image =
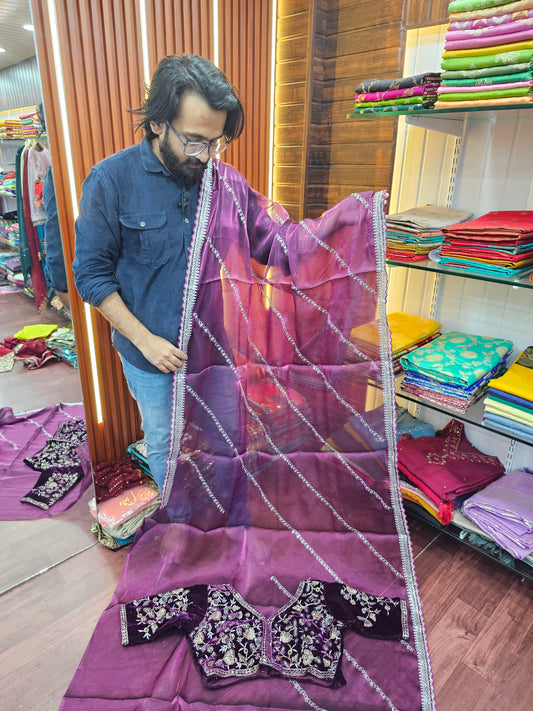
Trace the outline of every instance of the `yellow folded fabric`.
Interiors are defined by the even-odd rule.
[[[438,332],[442,324],[436,320],[420,317],[412,314],[401,312],[395,312],[387,315],[388,323],[391,334],[392,350],[393,355],[421,341]],[[353,342],[357,341],[377,345],[379,340],[378,321],[373,321],[352,329],[350,339]]]
[[[533,49],[533,40],[528,40],[524,41],[493,46],[458,50],[444,50],[442,54],[442,59],[455,58],[466,58],[474,56],[483,56],[488,54],[503,53],[526,49]]]
[[[522,96],[520,97],[498,98],[499,99],[481,100],[482,99],[468,101],[464,100],[452,101],[436,101],[434,107],[436,109],[449,109],[472,108],[483,106],[493,106],[504,105],[506,106],[520,104],[533,104],[533,96]]]
[[[13,336],[20,340],[28,340],[36,338],[46,338],[52,334],[58,327],[57,325],[47,324],[38,324],[34,325],[29,325],[24,327]]]
[[[392,341],[392,350],[393,354],[405,349],[436,333],[440,328],[442,324],[435,320],[421,317],[411,314],[403,312],[395,312],[387,315]]]
[[[520,365],[515,361],[506,372],[500,377],[489,381],[489,386],[507,393],[529,400],[533,400],[533,369]],[[522,356],[522,352],[517,360]]]

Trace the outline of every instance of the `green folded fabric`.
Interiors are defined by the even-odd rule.
[[[452,0],[448,7],[448,12],[450,13],[469,12],[482,9],[495,7],[496,6],[505,5],[515,1],[516,0]]]
[[[390,106],[395,105],[418,104],[427,103],[428,100],[427,97],[417,96],[409,97],[386,100],[379,101],[365,102],[355,102],[355,108],[364,108],[374,106]]]
[[[533,49],[522,49],[508,52],[480,55],[474,55],[466,57],[452,57],[441,60],[441,70],[473,70],[484,67],[503,66],[509,64],[513,64],[526,62],[531,63],[533,60]]]
[[[518,87],[518,88],[494,90],[480,91],[453,92],[442,94],[439,98],[448,101],[462,101],[485,100],[504,98],[508,98],[520,96],[525,96],[533,93],[532,87]]]
[[[533,70],[526,71],[517,73],[497,74],[490,76],[475,78],[470,78],[466,79],[460,78],[442,79],[442,86],[480,86],[516,82],[533,80]]]
[[[528,72],[533,70],[533,62],[521,62],[521,63],[484,67],[477,69],[472,69],[450,70],[442,72],[441,76],[442,80],[461,79],[465,79],[470,80],[476,78],[488,77],[496,75],[497,76],[504,73],[508,75],[515,75],[518,73]]]

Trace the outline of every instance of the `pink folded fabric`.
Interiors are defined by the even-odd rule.
[[[355,101],[359,102],[368,101],[375,101],[392,99],[413,96],[423,95],[427,88],[423,85],[421,86],[411,87],[400,89],[395,89],[377,92],[371,92],[355,94]]]
[[[438,92],[439,95],[448,93],[465,92],[472,92],[507,89],[525,87],[533,87],[533,80],[527,80],[527,81],[507,83],[503,84],[490,84],[478,86],[460,86],[448,85],[439,87]]]
[[[530,17],[516,21],[485,27],[479,27],[468,29],[451,29],[446,31],[446,40],[461,40],[479,37],[494,37],[516,33],[530,28],[533,24],[533,18]]]
[[[496,15],[488,17],[481,17],[476,19],[460,20],[455,20],[450,23],[450,31],[477,29],[500,26],[501,25],[512,24],[517,21],[533,17],[533,7],[502,15]]]
[[[462,40],[445,40],[444,50],[448,50],[471,49],[481,47],[486,47],[525,41],[533,39],[533,27],[516,32],[505,34],[507,35],[492,37],[474,37]]]

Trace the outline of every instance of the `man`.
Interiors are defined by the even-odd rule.
[[[76,286],[83,300],[98,308],[112,326],[114,345],[119,352],[128,386],[140,409],[150,469],[159,487],[163,485],[168,454],[173,374],[182,367],[187,357],[177,346],[186,269],[202,176],[210,157],[220,155],[230,142],[241,134],[245,120],[242,106],[225,74],[199,55],[166,56],[154,72],[148,96],[139,112],[145,136],[142,142],[108,157],[92,168],[84,183],[76,229],[76,255],[73,265]]]

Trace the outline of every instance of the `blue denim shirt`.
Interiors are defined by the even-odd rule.
[[[153,333],[176,345],[181,316],[184,281],[198,198],[199,184],[189,190],[189,201],[186,215],[180,206],[185,188],[171,177],[153,152],[146,136],[142,142],[108,157],[93,167],[83,184],[79,215],[76,224],[76,246],[73,266],[76,287],[83,300],[96,307],[110,294],[117,291],[130,311]],[[121,355],[136,367],[151,372],[159,372],[129,340],[113,328],[113,343]]]

